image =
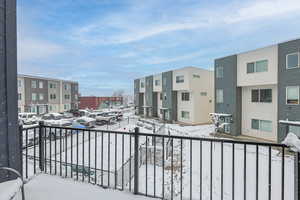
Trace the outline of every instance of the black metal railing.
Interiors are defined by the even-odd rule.
[[[23,140],[23,149],[24,177],[28,178],[34,174],[40,172],[72,178],[76,180],[90,183],[106,188],[112,188],[120,190],[126,190],[138,194],[165,199],[245,199],[278,199],[282,200],[294,198],[296,191],[294,182],[295,161],[296,154],[292,152],[283,144],[238,141],[210,138],[204,138],[141,133],[138,128],[131,132],[122,132],[116,131],[54,127],[41,125],[22,130]]]

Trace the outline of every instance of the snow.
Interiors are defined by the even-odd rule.
[[[280,120],[279,123],[291,125],[296,125],[300,126],[300,121],[294,121],[284,120]]]
[[[54,200],[52,199],[59,200],[64,200],[68,199],[77,200],[81,200],[85,199],[92,200],[106,199],[119,200],[119,199],[126,200],[141,200],[150,199],[142,196],[136,196],[131,193],[126,192],[122,192],[108,189],[103,189],[98,186],[72,181],[74,180],[64,179],[59,177],[47,175],[40,175],[29,181],[25,186],[25,191],[26,199],[35,200]]]
[[[1,192],[0,193],[0,200],[10,200],[19,193],[20,190],[22,185],[22,180],[18,178],[18,179],[13,180],[2,183],[0,183],[0,191],[3,191]],[[4,191],[6,192],[3,192]]]
[[[84,117],[77,118],[76,121],[79,120],[83,120],[87,122],[92,122],[96,120],[94,119],[89,117],[83,116]]]
[[[288,133],[288,134],[285,139],[282,143],[283,144],[284,144],[290,147],[292,151],[296,152],[300,152],[300,139],[293,133]]]
[[[232,114],[218,113],[211,113],[208,115],[213,116],[226,117],[231,117],[232,115]]]
[[[206,125],[188,126],[181,126],[177,124],[166,124],[166,129],[169,130],[171,135],[172,135],[191,136],[192,137],[209,137],[211,132],[212,134],[214,131],[214,125]]]

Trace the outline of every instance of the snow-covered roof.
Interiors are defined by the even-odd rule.
[[[96,120],[95,119],[88,117],[84,116],[77,119],[78,120],[83,120],[87,122],[91,122]]]
[[[285,124],[292,125],[300,126],[300,121],[295,121],[283,120],[279,120],[279,123]]]
[[[212,115],[222,117],[231,117],[232,115],[233,114],[219,113],[211,113],[208,115]]]

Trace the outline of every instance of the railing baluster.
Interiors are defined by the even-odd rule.
[[[232,199],[234,200],[235,198],[235,145],[233,142],[232,147]]]
[[[146,171],[145,182],[146,180],[145,188],[146,196],[148,196],[148,136],[146,136],[146,156],[145,154],[146,160]]]
[[[78,169],[80,168],[78,168],[79,162],[79,130],[77,130],[76,133],[76,179],[79,180],[79,173]]]
[[[110,187],[110,134],[108,131],[108,187]]]
[[[47,138],[49,135],[50,134],[47,135],[47,128],[45,128],[44,144],[45,147],[44,148],[45,155],[44,159],[45,165],[44,163],[45,173],[47,173]]]
[[[259,189],[258,185],[259,187],[259,148],[257,144],[256,146],[256,200],[258,200]]]
[[[94,154],[95,158],[95,172],[94,179],[95,179],[94,183],[97,184],[97,131],[93,132],[95,133],[94,139],[95,139],[94,143],[95,142],[94,146],[95,144],[95,156]]]
[[[271,197],[271,190],[272,184],[271,186],[272,179],[271,174],[272,176],[272,156],[271,158],[272,154],[272,149],[270,145],[268,149],[269,150],[268,153],[268,198],[269,200],[273,199]]]
[[[190,140],[190,199],[192,200],[192,168],[193,170],[192,166],[193,162],[192,161],[192,140]]]
[[[162,151],[162,198],[163,200],[165,196],[164,193],[164,180],[165,182],[164,178],[164,174],[165,160],[164,162],[165,156],[165,143],[164,139],[165,139],[163,136],[162,141],[162,146],[163,144],[162,148],[163,146]]]
[[[154,197],[156,197],[156,138],[154,135],[153,139],[154,147],[154,152],[153,150],[154,157],[153,162],[154,162],[153,166],[154,170],[154,192],[153,190],[154,194]]]
[[[73,178],[73,169],[72,171],[73,165],[73,130],[70,130],[70,131],[71,145],[70,143],[71,152],[69,153],[71,153],[70,157],[71,159],[71,163],[70,167],[72,168],[70,168],[71,174],[71,178]]]
[[[58,129],[60,130],[60,176],[62,176],[62,149],[63,151],[62,142],[62,128]]]
[[[202,153],[202,140],[200,140],[200,200],[202,200],[202,158],[203,160]]]
[[[213,189],[212,185],[213,177],[213,149],[212,142],[210,142],[210,200],[212,200]]]
[[[25,131],[26,136],[25,134],[26,146],[25,145],[26,149],[26,162],[25,160],[26,164],[26,168],[25,166],[26,172],[25,171],[26,177],[27,180],[28,178],[28,147],[29,149],[28,140],[28,130]]]
[[[129,184],[129,191],[131,192],[132,187],[131,184],[132,181],[131,180],[132,175],[131,177],[132,173],[131,171],[132,169],[132,163],[131,165],[132,161],[132,136],[130,133],[129,137],[130,137],[129,152],[129,158],[130,158],[129,162],[130,160],[129,165],[129,181],[130,179]]]
[[[183,196],[183,141],[184,140],[180,139],[180,199],[182,200]]]
[[[103,186],[103,174],[104,176],[103,169],[103,147],[104,143],[103,140],[104,136],[104,132],[101,132],[101,186]]]
[[[65,130],[65,135],[64,133],[65,137],[65,177],[67,177],[67,176],[68,172],[67,174],[68,160],[68,153],[67,155],[68,149],[67,134],[67,130]]]
[[[34,156],[34,174],[36,174],[36,128],[34,128],[34,142],[33,140],[34,144],[34,153],[33,151],[34,155],[33,158]]]
[[[285,198],[285,147],[282,147],[282,172],[281,172],[282,174],[281,183],[282,181],[281,186],[281,199],[284,200]]]
[[[50,176],[52,173],[52,129],[50,126],[49,133],[49,161],[50,161],[49,165],[50,171]]]
[[[85,173],[84,175],[85,167],[85,131],[82,131],[82,182],[86,181],[85,180]]]
[[[57,130],[55,127],[54,134],[55,134],[54,137],[54,146],[55,150],[54,148],[55,154],[55,159],[54,157],[55,163],[55,175],[57,175]]]
[[[124,190],[124,134],[122,134],[122,190]]]
[[[115,171],[114,175],[115,181],[114,180],[115,184],[115,189],[117,189],[117,172],[118,174],[117,169],[117,146],[118,142],[117,139],[118,141],[117,134],[115,134],[115,145],[114,143],[115,147],[115,151],[114,149],[115,153],[115,157],[114,155],[115,161],[115,167],[114,171]]]
[[[90,181],[91,179],[90,175],[91,171],[91,134],[89,129],[88,134],[88,183],[92,182]]]
[[[224,182],[224,144],[225,143],[221,142],[221,200],[223,200],[224,196],[224,184],[223,186]]]
[[[247,198],[247,146],[248,145],[244,144],[244,200],[248,199]]]

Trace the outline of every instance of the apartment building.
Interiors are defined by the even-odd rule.
[[[87,96],[82,96],[79,98],[80,100],[79,108],[82,109],[88,109],[97,110],[103,108],[110,108],[110,107],[123,104],[123,97],[105,97]]]
[[[234,136],[243,135],[275,141],[281,142],[285,136],[285,126],[278,124],[279,120],[300,121],[299,89],[300,85],[300,39],[290,41],[277,44],[247,52],[242,53],[221,58],[215,60],[215,107],[216,113],[230,114],[231,118],[225,128],[226,132]],[[300,135],[299,128],[290,126],[291,131]]]
[[[79,101],[79,90],[77,82],[56,79],[25,75],[18,75],[18,112],[33,112],[38,114],[42,114],[50,112],[62,112],[78,108]]]
[[[134,101],[136,109],[136,114],[145,116],[146,117],[156,117],[171,122],[179,122],[185,124],[202,124],[210,122],[209,113],[214,112],[214,72],[207,70],[194,67],[186,67],[179,69],[165,72],[149,76],[134,80]]]

